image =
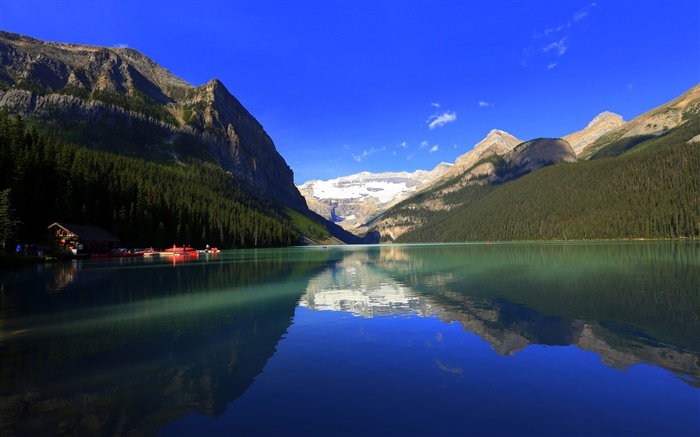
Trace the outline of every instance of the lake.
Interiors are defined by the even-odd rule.
[[[163,257],[76,261],[0,270],[0,415],[2,435],[282,435],[317,436],[342,435],[700,436],[700,242],[653,242],[343,246],[227,251],[184,260]]]

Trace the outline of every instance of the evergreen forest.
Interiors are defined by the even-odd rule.
[[[28,127],[26,120],[0,111],[0,189],[4,194],[3,243],[45,242],[47,226],[54,222],[63,222],[99,226],[118,236],[123,246],[164,248],[172,245],[202,247],[207,244],[221,248],[275,247],[299,244],[304,236],[319,240],[330,237],[320,219],[253,198],[242,189],[236,178],[217,164],[191,158],[181,160],[173,164],[158,163],[140,158],[121,156],[72,144],[64,143]]]

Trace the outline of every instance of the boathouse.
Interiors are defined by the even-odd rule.
[[[114,246],[120,241],[116,236],[97,226],[80,225],[60,222],[56,222],[47,227],[50,238],[54,241],[72,250],[75,255],[79,252],[88,253],[101,253]]]

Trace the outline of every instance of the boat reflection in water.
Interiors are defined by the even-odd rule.
[[[0,272],[2,290],[0,426],[4,435],[62,434],[203,435],[241,434],[284,435],[424,435],[469,433],[479,435],[695,435],[700,431],[698,285],[700,281],[700,245],[695,243],[614,243],[608,244],[548,244],[338,247],[235,251],[189,257],[155,257],[83,261]]]

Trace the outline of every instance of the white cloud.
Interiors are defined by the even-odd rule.
[[[590,12],[591,8],[596,6],[596,3],[591,3],[591,4],[576,12],[573,17],[573,22],[577,22],[585,18]]]
[[[592,3],[575,12],[572,17],[563,24],[547,28],[541,33],[533,35],[537,39],[551,35],[549,34],[560,32],[564,30],[569,29],[576,23],[582,20],[588,16],[592,8],[596,6],[596,3]]]
[[[429,118],[426,122],[431,130],[432,129],[439,127],[456,120],[456,113],[448,111],[440,115],[434,115]]]
[[[434,102],[432,103],[431,104],[431,105],[437,108],[440,108],[440,104],[435,102]]]
[[[420,149],[425,148],[429,146],[429,144],[427,140],[425,140],[420,143]]]
[[[553,42],[543,48],[542,51],[547,52],[554,50],[559,57],[565,54],[568,48],[568,35],[556,42]]]
[[[568,38],[569,34],[569,30],[576,26],[590,14],[592,8],[596,6],[596,3],[591,3],[572,14],[565,23],[545,28],[543,32],[534,34],[532,39],[537,40],[541,39],[550,40],[557,38],[556,34],[563,35],[558,41],[554,41],[537,50],[538,43],[534,43],[523,49],[523,53],[519,63],[524,67],[527,67],[529,59],[535,56],[535,51],[540,51],[546,53],[551,52],[558,56],[562,56],[569,50],[569,43]],[[546,65],[548,69],[554,68],[556,63],[551,62]]]
[[[439,146],[438,145],[434,145],[429,151],[431,153],[438,151]]]
[[[632,91],[633,89],[633,83],[631,83],[627,85],[627,89],[628,91]]]
[[[549,35],[549,34],[558,32],[563,30],[569,26],[560,25],[560,26],[545,29],[543,33],[541,34],[537,34],[536,33],[535,38],[540,38]]]
[[[400,146],[398,147],[404,148],[404,149],[408,147],[408,143],[405,141],[404,141],[398,145]]]
[[[479,101],[478,103],[479,107],[493,107],[494,105],[488,102],[484,101]]]
[[[456,144],[454,144],[454,148],[457,149],[458,147],[458,145]]]
[[[378,148],[371,147],[370,149],[366,150],[365,149],[361,155],[352,154],[352,158],[357,162],[361,162],[364,158],[366,158],[374,154],[385,150],[387,148],[383,147],[376,149]]]
[[[587,16],[589,12],[589,10],[583,10],[578,12],[574,15],[573,20],[574,22],[579,21]]]

